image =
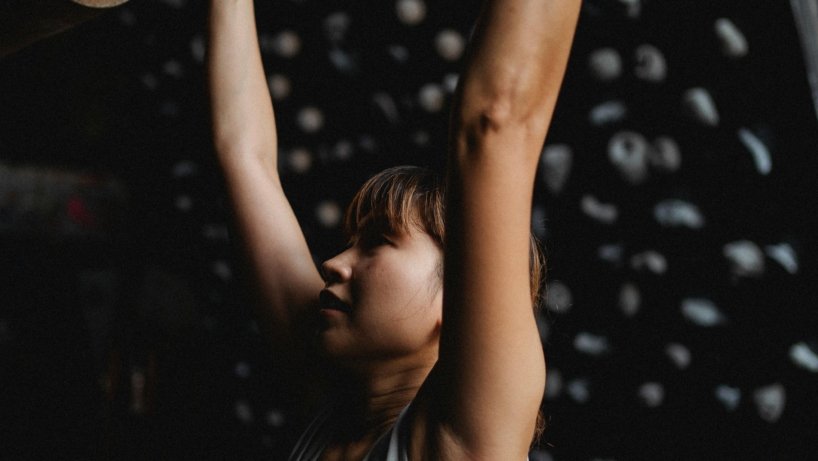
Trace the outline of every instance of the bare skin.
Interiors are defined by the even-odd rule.
[[[443,251],[419,229],[400,235],[361,236],[346,250],[322,265],[323,277],[313,263],[308,245],[282,188],[276,168],[277,139],[274,114],[259,53],[252,2],[248,0],[212,0],[208,65],[215,145],[237,213],[237,217],[263,301],[258,313],[275,351],[295,371],[312,370],[313,361],[307,352],[317,323],[320,350],[345,373],[339,390],[350,410],[322,460],[360,460],[408,402],[412,402],[410,459],[467,460],[525,459],[545,386],[545,361],[531,305],[528,277],[528,252],[532,195],[537,163],[562,80],[579,9],[580,0],[522,0],[488,1],[483,8],[454,104],[450,128],[447,212],[447,248]],[[303,389],[313,378],[293,372],[292,389]],[[350,305],[349,311],[326,309],[329,299]],[[441,283],[438,272],[441,257],[446,269]]]

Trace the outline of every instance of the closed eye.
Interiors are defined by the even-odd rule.
[[[374,249],[378,247],[386,245],[391,246],[395,246],[395,241],[385,233],[372,230],[363,233],[360,238],[359,241],[362,246],[367,249]]]

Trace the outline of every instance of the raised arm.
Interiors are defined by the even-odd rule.
[[[525,459],[545,386],[545,362],[532,308],[529,281],[529,238],[533,188],[538,160],[563,78],[577,20],[581,0],[490,0],[484,4],[452,112],[448,165],[447,237],[444,267],[444,313],[438,371],[446,384],[438,387],[447,406],[440,417],[444,435],[466,451],[468,459]]]
[[[239,227],[247,247],[249,258],[258,280],[263,301],[260,311],[262,326],[280,352],[290,352],[296,343],[300,318],[306,306],[315,301],[323,284],[295,215],[283,192],[277,169],[277,141],[274,114],[260,55],[252,0],[212,0],[210,8],[208,71],[215,148],[222,167],[235,208]]]

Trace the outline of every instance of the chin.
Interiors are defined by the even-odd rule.
[[[318,353],[324,358],[334,363],[343,361],[345,356],[349,355],[348,346],[343,339],[339,337],[339,332],[328,329],[322,329],[317,332],[315,340],[315,346]]]

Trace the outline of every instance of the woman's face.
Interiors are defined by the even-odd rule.
[[[355,239],[350,247],[322,265],[326,286],[320,297],[320,323],[319,336],[322,349],[330,357],[338,359],[342,363],[362,365],[374,361],[416,357],[425,360],[431,356],[436,360],[442,309],[442,283],[440,279],[441,249],[426,232],[414,229],[409,232],[396,235],[381,233],[375,230],[366,231]]]

